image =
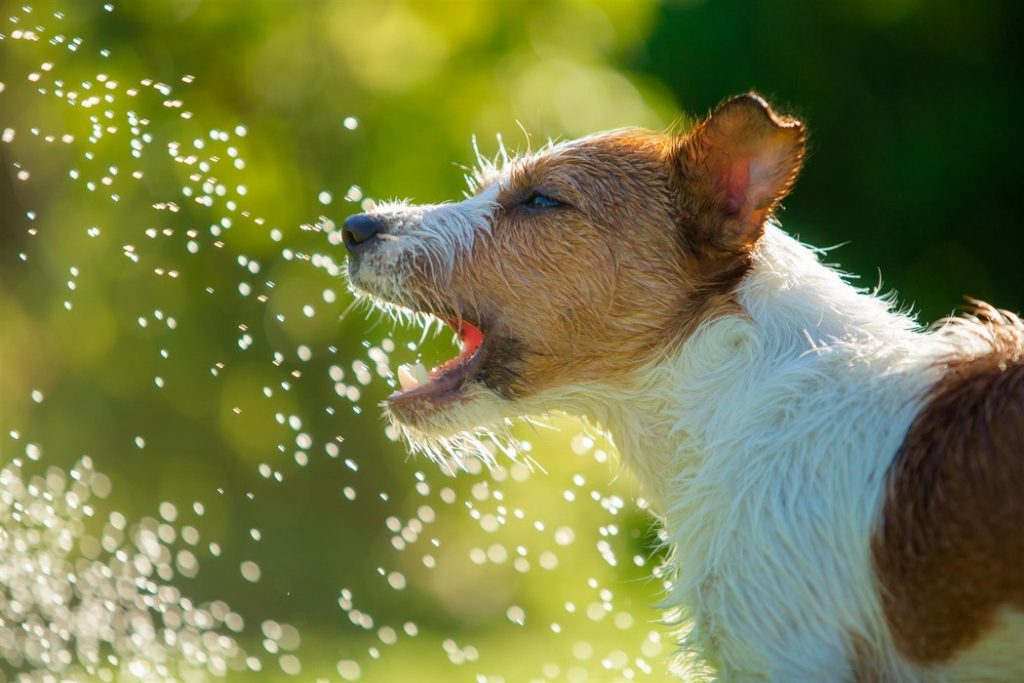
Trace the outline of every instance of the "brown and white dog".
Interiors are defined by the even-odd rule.
[[[686,134],[617,129],[482,167],[466,200],[427,207],[396,202],[348,219],[343,228],[353,289],[383,309],[451,324],[462,341],[462,354],[429,373],[421,366],[398,371],[403,390],[388,398],[387,411],[415,448],[434,454],[472,444],[473,435],[513,418],[559,410],[583,416],[603,425],[661,513],[672,549],[674,579],[667,603],[681,628],[684,656],[731,681],[1024,681],[1024,326],[1016,316],[979,303],[975,313],[925,331],[888,301],[853,287],[772,221],[773,211],[794,183],[804,154],[805,127],[749,93],[729,100]]]

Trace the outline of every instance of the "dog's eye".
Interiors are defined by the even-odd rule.
[[[530,208],[555,208],[563,205],[561,202],[549,196],[534,192],[527,200],[523,202],[523,206]]]

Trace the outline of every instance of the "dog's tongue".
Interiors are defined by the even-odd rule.
[[[464,321],[456,322],[446,321],[456,332],[460,340],[461,347],[459,355],[428,372],[422,363],[400,365],[397,372],[397,377],[402,390],[407,391],[423,385],[438,377],[445,372],[466,362],[476,353],[483,341],[484,335],[476,326]]]
[[[461,351],[458,357],[448,363],[458,362],[461,359],[467,359],[473,355],[483,342],[484,336],[482,332],[476,326],[464,321],[460,321],[457,326],[449,322],[456,331],[461,343]]]

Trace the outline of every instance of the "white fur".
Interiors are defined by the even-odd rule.
[[[476,195],[459,202],[430,205],[412,205],[406,202],[388,202],[380,204],[373,212],[375,216],[387,222],[387,229],[380,234],[381,246],[365,254],[353,284],[363,291],[400,304],[407,298],[405,283],[413,268],[421,269],[425,267],[438,278],[438,286],[442,287],[449,277],[458,259],[469,254],[475,241],[490,234],[493,213],[497,206],[495,201],[499,193],[499,184],[495,182],[487,186]]]
[[[542,398],[599,421],[611,432],[622,455],[661,510],[669,539],[672,588],[664,603],[680,630],[683,648],[677,671],[700,676],[705,661],[727,681],[851,681],[854,650],[869,657],[879,681],[975,680],[968,665],[919,670],[902,660],[892,647],[880,605],[869,546],[882,507],[888,467],[919,408],[924,392],[938,377],[935,362],[964,344],[985,345],[959,324],[924,334],[908,316],[892,311],[888,301],[850,286],[838,273],[820,264],[814,253],[771,225],[757,247],[753,269],[736,293],[745,315],[709,321],[674,354],[640,371],[625,384],[572,387]]]

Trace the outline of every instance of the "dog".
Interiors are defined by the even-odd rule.
[[[685,133],[616,130],[481,164],[463,201],[421,207],[398,201],[346,219],[341,232],[349,255],[347,274],[354,293],[386,311],[452,327],[462,344],[459,355],[429,372],[421,365],[399,368],[400,390],[386,400],[386,411],[414,448],[438,456],[473,443],[474,435],[518,417],[565,411],[603,426],[659,513],[670,544],[671,587],[665,604],[681,635],[680,661],[728,681],[1024,681],[1024,326],[1015,315],[975,301],[973,312],[923,330],[887,298],[851,286],[810,249],[782,231],[773,214],[793,185],[804,159],[806,127],[751,93],[729,99]]]

